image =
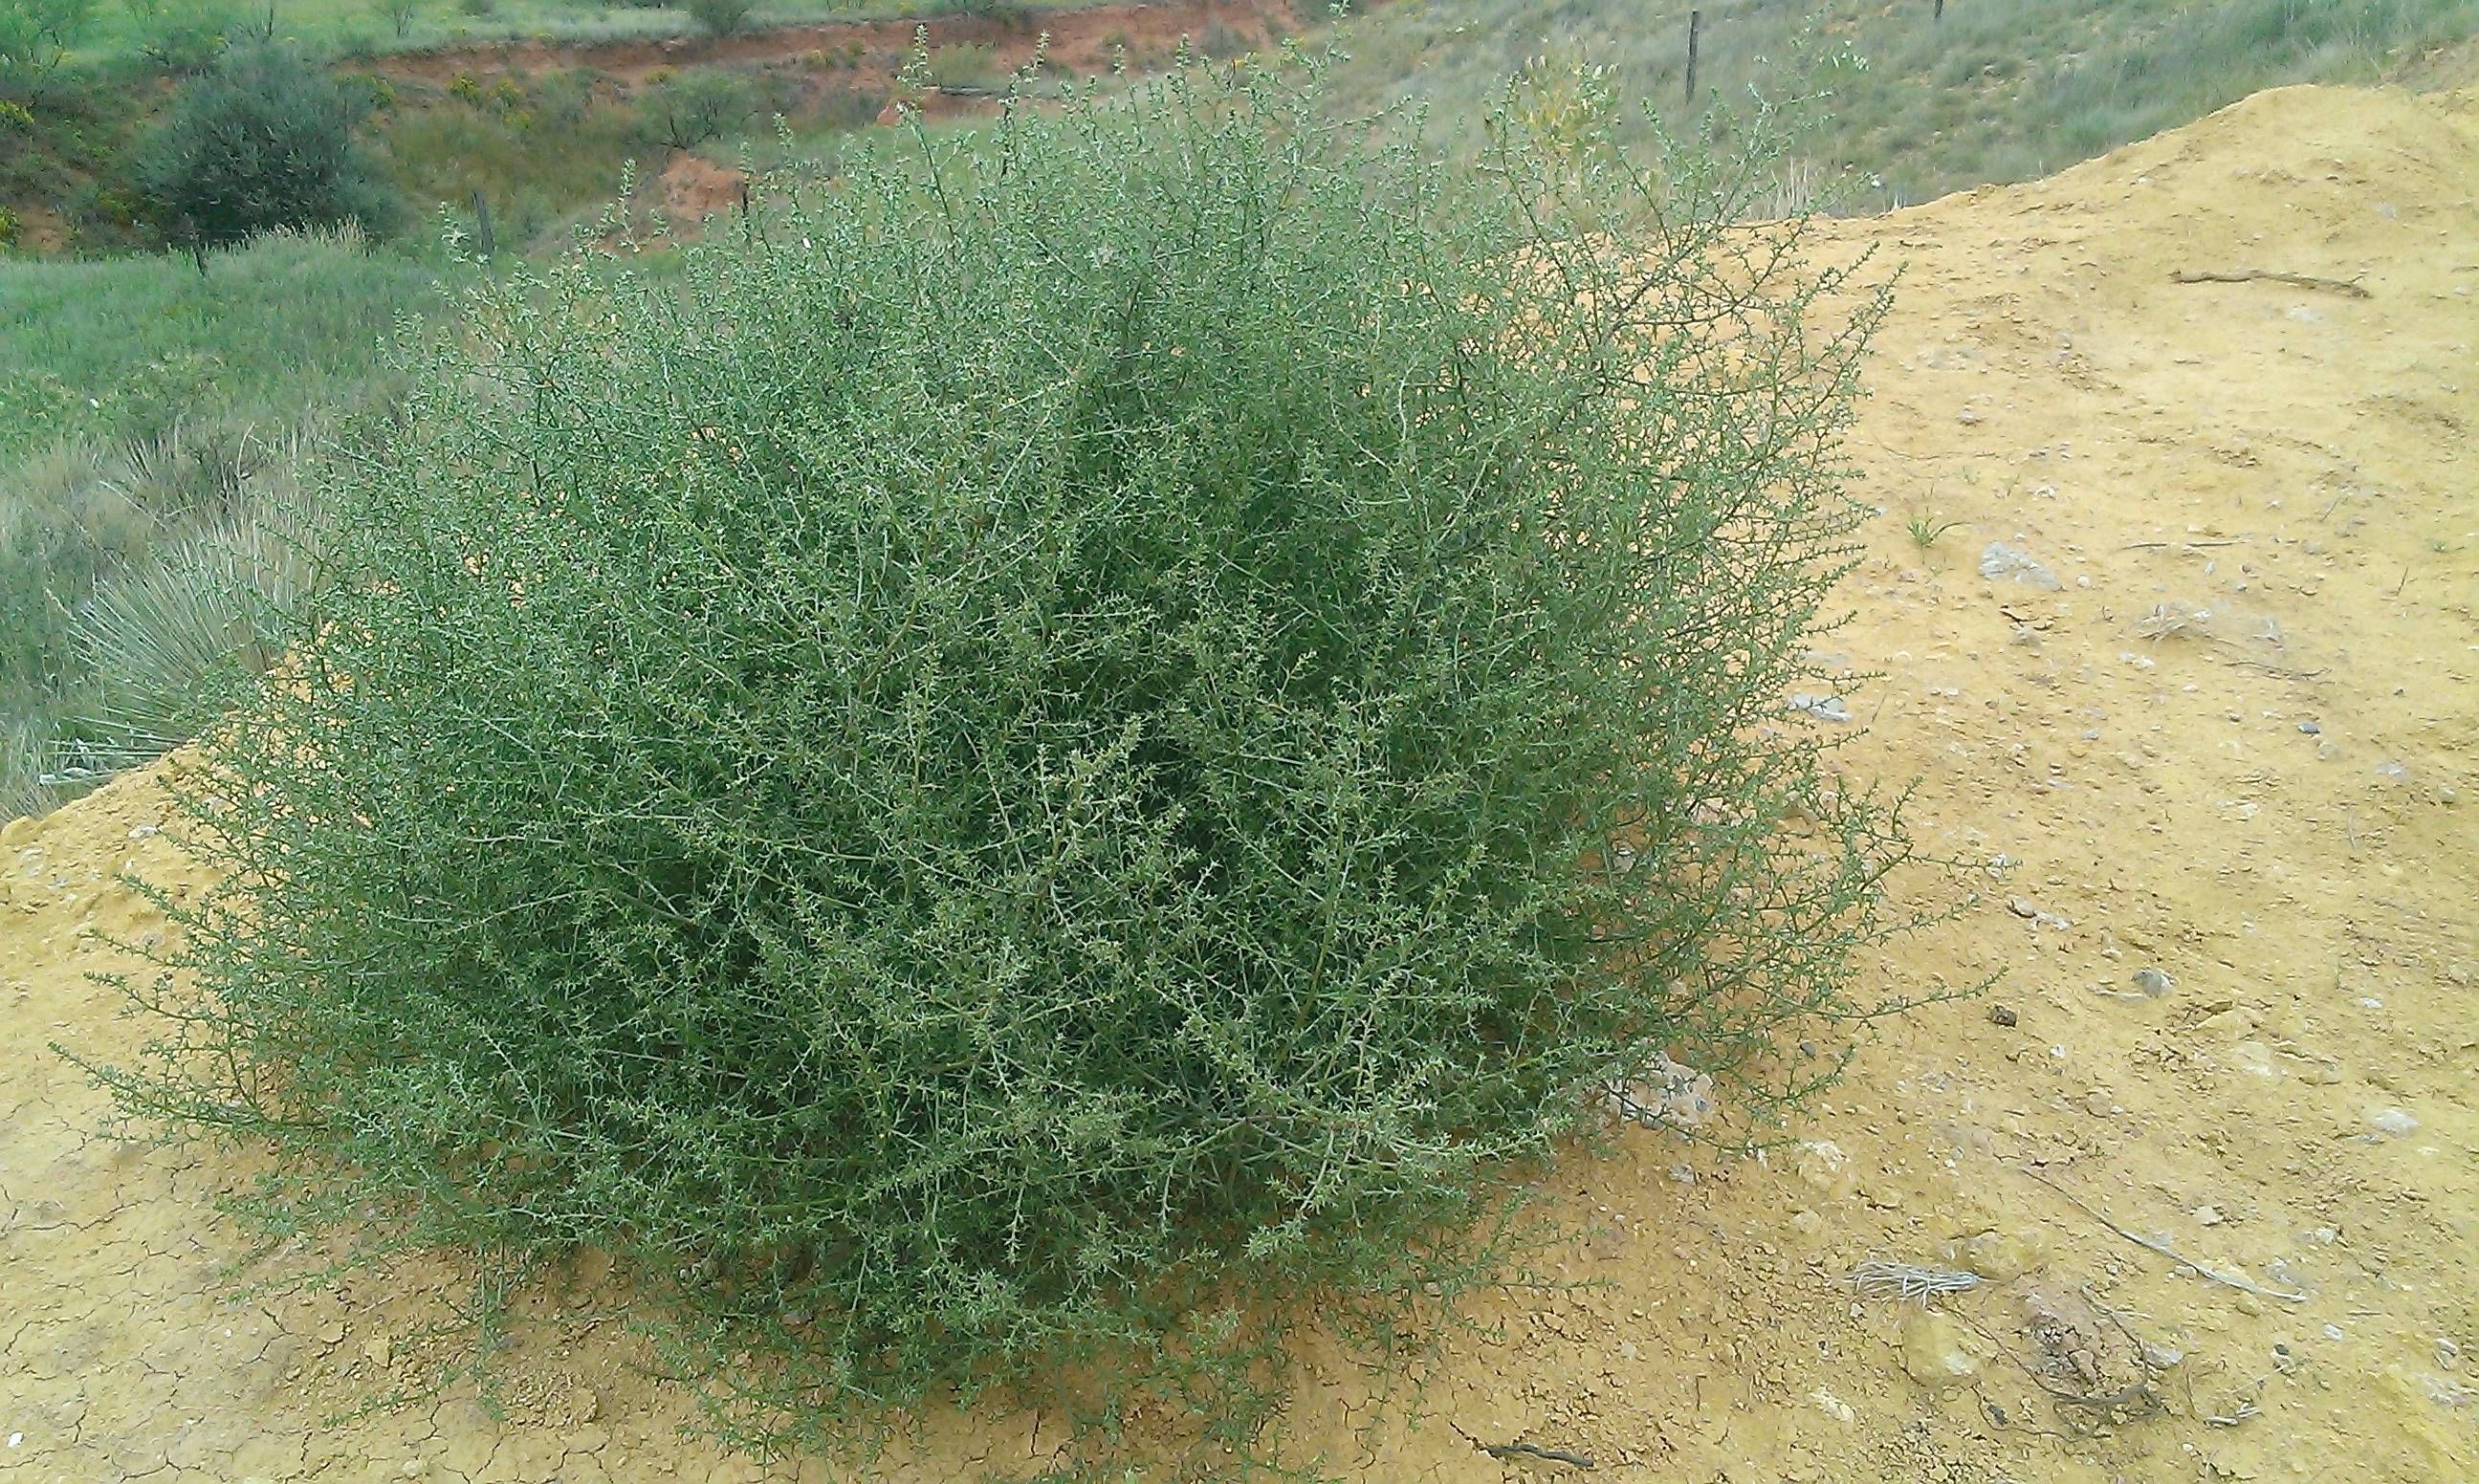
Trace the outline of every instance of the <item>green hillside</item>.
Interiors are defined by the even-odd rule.
[[[1820,95],[1802,154],[1813,183],[1839,176],[1860,208],[1913,202],[1973,184],[2029,179],[2202,115],[2261,89],[2293,83],[2375,83],[2415,70],[2426,56],[2479,37],[2479,0],[1874,0],[1691,6],[1685,0],[1407,0],[1358,19],[1338,95],[1354,108],[1422,98],[1444,124],[1474,118],[1509,77],[1544,59],[1552,74],[1601,66],[1620,98],[1652,100],[1666,128],[1686,133],[1710,107],[1735,108],[1753,89],[1774,99]],[[1685,72],[1691,11],[1700,11],[1695,94],[1688,94]]]

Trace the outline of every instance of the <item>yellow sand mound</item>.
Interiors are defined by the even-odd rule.
[[[1924,780],[1916,822],[1926,840],[1984,874],[1977,907],[1870,969],[1906,991],[2007,974],[1993,1001],[1939,1005],[1883,1032],[1786,1158],[1715,1160],[1647,1131],[1616,1161],[1567,1167],[1556,1194],[1597,1234],[1553,1261],[1593,1288],[1506,1297],[1491,1339],[1457,1343],[1429,1391],[1430,1422],[1361,1437],[1363,1390],[1346,1371],[1305,1394],[1288,1430],[1295,1454],[1385,1481],[1567,1476],[1562,1466],[1482,1451],[1516,1440],[1593,1457],[1606,1477],[1671,1480],[2443,1480],[2479,1477],[2479,1030],[2478,784],[2479,399],[2479,111],[2471,97],[2289,89],[2029,187],[1979,192],[1827,231],[1826,248],[1907,265],[1854,444],[1877,521],[1835,650],[1885,680],[1853,693],[1857,769]],[[138,1034],[83,976],[119,961],[95,935],[148,932],[146,912],[110,879],[124,864],[177,880],[152,779],[139,776],[0,842],[0,1480],[782,1478],[673,1437],[683,1404],[642,1380],[592,1273],[542,1302],[506,1360],[512,1411],[496,1422],[467,1394],[326,1428],[319,1420],[431,1358],[415,1332],[455,1274],[423,1265],[332,1295],[225,1302],[214,1272],[241,1244],[210,1202],[246,1173],[235,1157],[128,1148],[94,1137],[103,1101],[43,1048],[52,1039],[109,1054]],[[896,1477],[938,1480],[1047,1454],[1055,1421],[940,1419]],[[1855,1292],[1844,1278],[1868,1258],[1976,1268],[1983,1284],[1927,1309]],[[1911,515],[1963,523],[1924,546],[1905,527]]]

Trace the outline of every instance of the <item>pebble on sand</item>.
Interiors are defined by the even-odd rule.
[[[1979,563],[1980,575],[1992,581],[2010,580],[2043,591],[2057,591],[2061,585],[2057,577],[2042,563],[2028,552],[2002,542],[1991,542],[1983,550]]]
[[[1899,1343],[1903,1368],[1918,1384],[1931,1391],[1940,1391],[1965,1384],[1978,1376],[1992,1353],[1988,1342],[1952,1318],[1925,1307],[1912,1310],[1904,1318]]]
[[[2374,1112],[2368,1118],[2369,1125],[2381,1133],[2395,1138],[2405,1138],[2417,1131],[2420,1125],[2416,1117],[2395,1107]]]

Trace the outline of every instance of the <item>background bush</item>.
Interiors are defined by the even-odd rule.
[[[707,37],[720,39],[735,35],[745,27],[754,9],[754,0],[687,0],[687,9],[696,27]]]
[[[94,8],[93,0],[0,0],[0,95],[28,89],[59,66],[69,50],[77,45],[89,28]]]
[[[261,42],[227,51],[202,75],[186,84],[138,153],[133,175],[160,229],[174,241],[222,246],[272,229],[354,225],[375,232],[391,223],[396,209],[355,136],[368,110],[366,101],[300,54],[276,42]]]
[[[689,149],[746,128],[761,108],[757,85],[748,74],[727,67],[693,67],[650,85],[638,96],[635,106],[638,134],[649,143],[668,149]]]
[[[1489,1267],[1522,1164],[1591,1116],[1598,1087],[1677,1056],[1732,1078],[1731,1108],[1758,1111],[1827,1068],[1766,1055],[1783,1025],[1845,1008],[1837,986],[1901,839],[1876,804],[1829,784],[1817,740],[1785,713],[1852,522],[1832,455],[1866,320],[1812,339],[1792,228],[1729,232],[1757,171],[1679,153],[1629,176],[1586,140],[1543,156],[1501,132],[1496,175],[1465,185],[1418,153],[1318,122],[1314,97],[1257,75],[1187,73],[1124,104],[1009,114],[981,154],[912,142],[853,157],[849,181],[700,247],[658,278],[574,266],[476,290],[472,326],[417,368],[401,420],[332,497],[318,598],[294,618],[288,666],[181,777],[188,838],[225,884],[172,910],[197,991],[137,990],[181,1018],[142,1066],[107,1074],[131,1112],[267,1139],[289,1160],[268,1212],[528,1261],[588,1243],[618,1251],[664,1303],[658,1332],[742,1441],[833,1440],[857,1408],[995,1384],[1063,1395],[1101,1428],[1138,1394],[1168,1396],[1207,1442],[1243,1442],[1281,1382],[1280,1326],[1304,1308],[1374,1343]]]
[[[220,54],[242,24],[234,7],[225,0],[132,0],[133,42],[140,55],[161,68],[179,76],[201,71]]]

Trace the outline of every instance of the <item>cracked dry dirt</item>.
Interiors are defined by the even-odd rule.
[[[1427,1421],[1363,1434],[1365,1386],[1340,1368],[1306,1388],[1283,1433],[1291,1456],[1376,1481],[1583,1477],[1570,1464],[1480,1451],[1515,1440],[1594,1458],[1599,1478],[1657,1480],[2452,1480],[2479,1476],[2479,1120],[2476,1116],[2479,845],[2479,507],[2471,436],[2479,416],[2479,97],[2289,90],[2042,182],[1827,228],[1830,254],[1873,244],[1909,266],[1854,438],[1876,521],[1835,652],[1882,679],[1853,690],[1854,770],[1922,780],[1915,823],[1926,844],[1985,866],[1973,908],[1868,966],[1880,985],[1920,991],[2006,973],[1990,999],[1937,1005],[1878,1033],[1802,1134],[1831,1145],[1755,1163],[1634,1134],[1617,1159],[1563,1164],[1551,1193],[1592,1235],[1547,1260],[1596,1287],[1485,1305],[1489,1334],[1455,1343],[1430,1384]],[[99,937],[151,931],[120,869],[178,880],[154,778],[139,775],[0,838],[0,1484],[393,1478],[490,1481],[825,1478],[823,1467],[761,1469],[676,1435],[687,1406],[632,1370],[620,1296],[583,1272],[538,1295],[506,1353],[507,1413],[494,1420],[469,1394],[327,1422],[434,1357],[418,1328],[455,1287],[453,1264],[419,1264],[330,1295],[233,1302],[216,1275],[243,1242],[212,1203],[249,1172],[247,1154],[121,1146],[95,1136],[103,1101],[45,1042],[111,1058],[142,1035],[85,975],[120,961]],[[1039,1462],[1058,1431],[1030,1417],[937,1418],[880,1476],[933,1481]],[[1990,1280],[1926,1309],[1855,1294],[1842,1277],[1868,1258],[1971,1265]],[[2173,284],[2172,271],[2252,269],[2359,282],[2366,296],[2275,282]],[[2236,1278],[2306,1296],[2296,1304],[2209,1281],[2106,1227],[2101,1218]],[[1979,574],[1993,540],[2046,563],[2056,590]],[[1965,523],[1923,550],[1904,527],[1914,511]]]

